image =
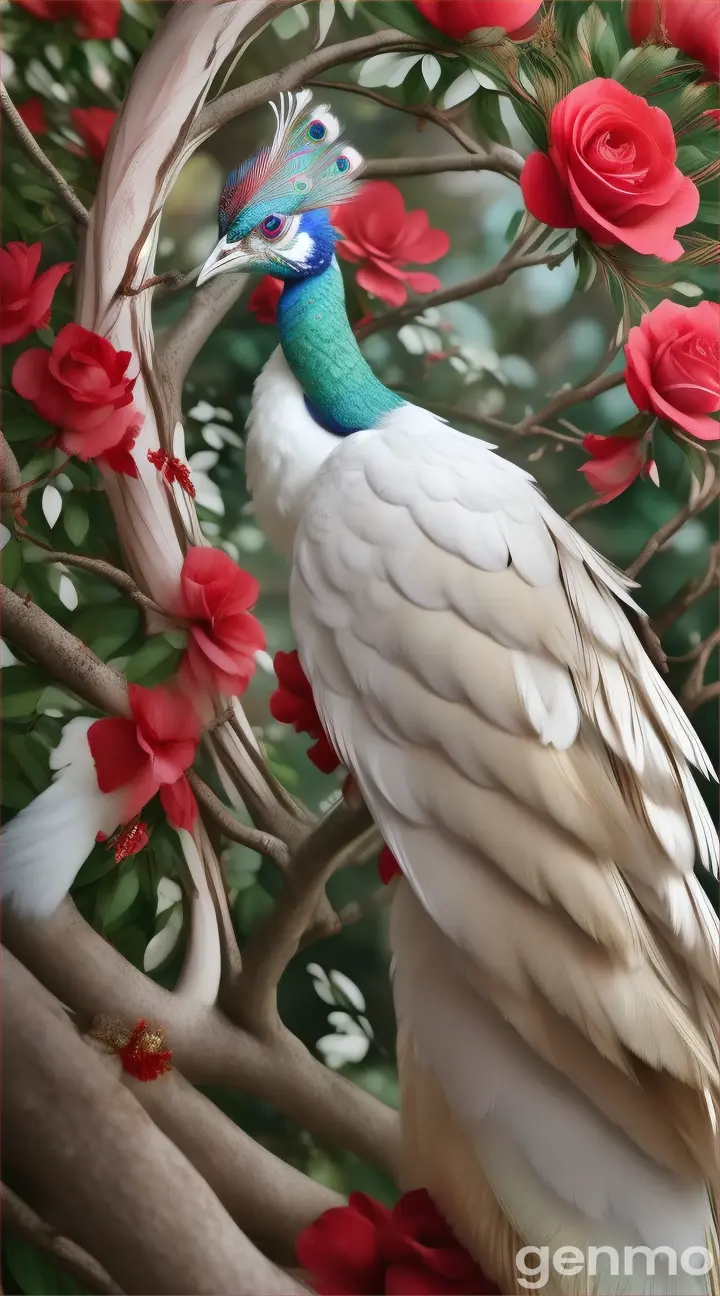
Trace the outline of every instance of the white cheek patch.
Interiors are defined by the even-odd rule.
[[[300,232],[285,253],[285,256],[288,261],[300,268],[307,266],[311,260],[314,247],[314,241],[308,233],[304,232]]]

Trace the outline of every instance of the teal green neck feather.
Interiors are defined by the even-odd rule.
[[[378,380],[364,358],[350,327],[345,304],[343,279],[338,264],[334,262],[319,274],[287,283],[280,299],[277,318],[282,349],[289,366],[302,388],[313,410],[328,429],[340,435],[376,426],[382,416],[406,403]]]

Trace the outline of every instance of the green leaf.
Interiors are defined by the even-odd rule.
[[[577,291],[587,292],[595,280],[598,267],[596,260],[585,243],[578,241],[573,248],[573,258],[578,269]]]
[[[98,656],[104,660],[114,656],[139,628],[140,618],[138,609],[118,598],[111,602],[82,608],[73,618],[71,627],[73,632]]]
[[[526,213],[524,206],[514,213],[509,222],[505,232],[505,240],[511,244],[516,236]]]
[[[125,669],[125,674],[128,681],[153,685],[173,673],[179,662],[181,654],[179,650],[166,640],[164,635],[150,636],[130,659]]]
[[[613,429],[605,435],[617,437],[639,437],[646,431],[650,424],[651,420],[651,414],[644,412],[638,412],[627,420]]]
[[[513,107],[520,122],[540,150],[547,151],[548,145],[547,123],[540,109],[524,99],[513,98]]]
[[[576,36],[578,24],[587,9],[587,0],[561,0],[553,5],[553,15],[561,45],[571,45],[577,42]]]
[[[615,70],[614,78],[634,94],[647,95],[661,75],[674,65],[678,51],[673,48],[666,48],[654,45],[648,45],[631,50],[624,56]]]
[[[511,139],[508,131],[502,119],[500,95],[495,91],[480,87],[476,92],[471,101],[471,117],[474,123],[487,133],[491,140],[507,147],[511,147]]]
[[[88,1290],[79,1286],[72,1277],[61,1272],[53,1263],[45,1252],[9,1232],[5,1231],[3,1242],[3,1250],[5,1263],[17,1286],[25,1296],[75,1296]]]
[[[23,665],[14,665],[3,668],[0,677],[0,682],[2,689],[2,718],[9,719],[28,717],[33,715],[41,696],[47,685],[46,679],[37,668]]]
[[[137,870],[139,865],[132,859],[122,866],[124,870],[119,877],[106,878],[101,886],[98,898],[98,913],[103,927],[108,928],[122,918],[138,896],[140,886]]]
[[[382,29],[394,28],[417,38],[420,42],[437,47],[457,48],[455,42],[425,20],[413,4],[406,3],[406,0],[363,0],[362,13],[371,20],[372,25]]]
[[[717,231],[720,226],[720,202],[714,201],[701,201],[696,219],[700,223],[712,226],[713,230]]]
[[[107,843],[100,843],[93,850],[91,854],[82,866],[75,879],[72,889],[83,887],[97,881],[116,869],[116,865],[113,850],[108,848]]]
[[[49,775],[48,750],[44,743],[33,734],[22,734],[8,735],[7,742],[8,749],[14,760],[34,789],[36,794],[44,790],[49,782]]]
[[[21,810],[35,798],[36,793],[29,783],[17,778],[4,776],[2,784],[2,792],[1,799],[4,806],[13,810]]]
[[[63,511],[63,526],[70,540],[77,548],[81,546],[87,534],[89,526],[89,516],[83,507],[72,499],[65,504]]]
[[[677,150],[677,165],[682,172],[687,175],[704,167],[710,159],[701,149],[694,145],[690,144],[681,144]]]
[[[4,547],[1,552],[0,564],[2,572],[2,582],[10,588],[14,590],[22,570],[22,545],[16,540],[10,540]]]

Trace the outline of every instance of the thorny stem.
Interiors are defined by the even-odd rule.
[[[89,218],[89,213],[79,199],[72,188],[42,150],[31,133],[25,125],[15,107],[3,83],[0,81],[0,103],[10,123],[24,150],[31,160],[51,178],[62,202],[73,218],[78,224],[87,225]]]

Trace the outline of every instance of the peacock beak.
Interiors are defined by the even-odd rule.
[[[201,269],[196,282],[196,286],[200,286],[215,276],[230,270],[240,270],[247,267],[250,259],[241,244],[228,242],[225,236],[217,244]]]

